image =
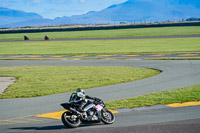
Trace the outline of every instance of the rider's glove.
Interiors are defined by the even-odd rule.
[[[101,101],[101,99],[97,98],[93,99],[96,101]]]

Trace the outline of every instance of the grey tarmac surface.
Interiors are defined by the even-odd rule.
[[[198,133],[200,130],[200,109],[199,111],[200,106],[190,106],[192,107],[173,108],[157,109],[138,111],[132,111],[132,112],[116,114],[116,121],[114,124],[110,125],[105,125],[101,123],[99,124],[82,124],[79,128],[71,129],[67,128],[62,124],[60,120],[54,120],[46,119],[45,121],[39,122],[26,123],[5,125],[4,128],[1,128],[1,131],[24,132],[32,133],[33,132],[40,132],[45,133],[49,132],[51,133],[55,132],[60,133],[81,133],[79,132],[88,133],[98,133],[102,132],[111,133],[120,133],[124,132],[133,133],[133,132],[138,133],[190,133]]]
[[[108,133],[196,133],[200,132],[200,127],[199,129],[200,123],[200,119],[196,119],[192,120],[182,121],[171,122],[161,123],[144,125],[132,126],[122,127],[118,127],[100,128],[96,127],[94,130],[94,128],[90,129],[92,128],[85,129],[81,128],[73,130],[69,129],[62,129],[62,127],[60,127],[60,131],[52,129],[50,130],[45,130],[45,128],[41,129],[40,128],[36,129],[43,133],[55,133],[53,132],[63,133],[67,132],[68,133],[103,133],[101,132]],[[29,133],[34,133],[34,131],[29,131]],[[58,128],[59,128],[59,126],[55,127]]]
[[[87,94],[101,98],[106,101],[141,95],[156,92],[178,88],[199,84],[200,82],[200,61],[197,60],[167,61],[135,60],[114,60],[109,59],[105,60],[46,60],[48,61],[40,60],[9,60],[11,61],[1,60],[0,62],[0,66],[36,66],[40,65],[61,66],[124,66],[133,67],[150,68],[162,70],[161,74],[150,78],[133,82],[119,84],[95,88],[93,88],[86,90]],[[132,126],[143,125],[162,122],[183,121],[187,120],[200,119],[200,110],[198,105],[193,107],[181,108],[165,108],[152,110],[140,111],[135,111],[120,113],[116,115],[117,119],[115,123],[111,125],[87,126],[87,129],[101,127],[105,128],[112,127],[118,127],[129,126],[132,130]],[[64,110],[58,105],[61,103],[67,101],[71,93],[63,93],[54,95],[32,98],[6,99],[0,99],[0,120],[5,120],[14,118],[18,117],[31,116],[42,113],[55,112],[53,111]],[[30,130],[37,131],[42,131],[43,128],[48,131],[55,128],[57,132],[62,132],[67,131],[63,127],[61,121],[57,120],[51,120],[49,119],[41,122],[33,122],[26,124],[21,124],[17,123],[9,125],[4,125],[0,124],[0,130],[6,131],[27,131],[30,127]],[[22,127],[26,127],[25,129]]]

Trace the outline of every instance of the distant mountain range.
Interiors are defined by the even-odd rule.
[[[0,7],[0,25],[8,24],[13,23],[25,21],[29,20],[38,19],[43,19],[43,17],[35,13],[29,13],[17,10],[14,10],[6,8]]]
[[[54,19],[45,19],[41,16],[35,13],[28,13],[21,11],[14,10],[0,7],[0,27],[10,27],[8,28],[14,27],[37,26],[50,26],[68,24],[118,24],[121,22],[131,23],[148,22],[156,22],[180,20],[190,18],[200,18],[200,0],[127,0],[126,2],[119,4],[111,6],[103,10],[97,12],[93,11],[87,13],[82,15],[75,15],[71,17],[58,17]]]

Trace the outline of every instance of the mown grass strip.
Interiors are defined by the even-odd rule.
[[[28,97],[32,97],[48,95],[67,92],[74,91],[79,87],[85,89],[89,88],[102,86],[115,84],[132,81],[150,77],[159,74],[160,72],[156,70],[140,68],[124,67],[92,67],[62,66],[21,66],[17,67],[0,67],[0,77],[16,77],[17,80],[15,84],[11,85],[8,89],[5,90],[3,94],[0,95],[0,98],[13,98]]]
[[[133,40],[135,39],[125,40],[102,40],[80,41],[61,41],[53,42],[55,41],[46,42],[42,41],[34,42],[0,42],[0,55],[68,55],[72,56],[83,55],[129,55],[144,53],[167,53],[174,52],[172,53],[187,52],[199,52],[200,50],[200,38],[171,38],[169,39],[141,39]]]
[[[162,105],[170,104],[175,103],[181,103],[195,101],[200,101],[200,85],[194,85],[194,86],[182,88],[166,91],[155,93],[150,94],[142,96],[139,96],[131,98],[123,99],[112,101],[106,102],[107,108],[111,109],[130,108],[141,107],[145,106]]]
[[[45,35],[49,35],[50,39],[59,39],[78,38],[96,38],[122,37],[131,37],[150,36],[159,36],[178,35],[199,35],[200,33],[200,26],[183,26],[181,27],[167,27],[147,28],[137,28],[127,29],[107,30],[98,30],[82,31],[78,31],[58,32],[49,32],[33,33],[29,33],[25,34],[29,37],[30,40],[43,40]],[[1,40],[23,40],[24,34],[26,33],[16,33],[14,34],[1,34],[0,39]]]

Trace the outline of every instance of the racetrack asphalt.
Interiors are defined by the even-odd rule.
[[[29,131],[40,132],[44,131],[61,132],[77,132],[82,129],[86,132],[96,132],[103,131],[114,132],[118,131],[122,132],[126,129],[142,131],[147,132],[148,130],[142,130],[142,126],[149,128],[150,131],[153,127],[158,128],[158,132],[162,132],[166,127],[170,127],[176,131],[184,131],[185,127],[191,128],[190,123],[183,126],[186,120],[194,122],[193,127],[193,131],[198,131],[200,126],[199,125],[200,113],[199,106],[179,108],[165,108],[153,110],[137,111],[127,112],[116,114],[116,122],[111,125],[101,125],[81,127],[78,129],[65,129],[60,121],[56,120],[47,120],[40,122],[40,120],[24,124],[16,122],[22,120],[18,117],[24,118],[33,119],[31,116],[42,113],[52,112],[60,110],[64,110],[58,105],[68,99],[71,93],[63,93],[54,95],[32,98],[6,99],[0,99],[0,120],[9,120],[7,121],[2,121],[4,125],[0,123],[0,131],[11,132],[19,131],[17,132]],[[195,85],[200,83],[200,60],[184,60],[180,61],[164,60],[165,61],[157,60],[119,60],[106,59],[102,60],[48,60],[44,61],[38,60],[0,60],[0,66],[37,66],[41,65],[56,66],[123,66],[158,69],[163,72],[161,74],[150,78],[137,81],[95,88],[89,89],[85,92],[89,95],[98,97],[106,101],[136,96],[156,92],[189,86]],[[170,123],[175,122],[176,127],[182,127],[182,129],[177,128]],[[106,128],[104,129],[99,129],[99,127]],[[161,123],[160,125],[155,123]],[[166,126],[162,126],[163,123]]]
[[[0,131],[4,133],[5,132],[61,132],[67,132],[72,133],[79,132],[88,133],[109,132],[111,133],[120,132],[154,133],[169,133],[195,133],[200,132],[200,106],[196,106],[176,108],[169,108],[165,107],[148,110],[140,110],[142,109],[126,112],[122,112],[116,115],[116,122],[111,125],[105,125],[99,124],[95,125],[83,125],[79,128],[75,129],[67,129],[63,125],[60,120],[47,119],[39,118],[35,118],[34,115],[44,113],[52,112],[60,110],[64,110],[59,105],[59,104],[68,100],[70,93],[64,93],[55,95],[32,98],[6,99],[0,99]],[[200,72],[199,68],[200,64],[198,60],[194,61],[190,60],[184,61],[154,61],[132,60],[112,60],[112,56],[114,58],[122,57],[121,55],[113,56],[103,55],[99,57],[109,57],[109,59],[99,60],[69,60],[51,61],[15,60],[11,61],[5,60],[0,60],[0,66],[12,66],[35,65],[49,65],[53,66],[57,65],[68,66],[122,66],[137,67],[158,69],[162,71],[160,75],[139,81],[132,82],[102,87],[88,89],[86,92],[90,95],[99,97],[106,101],[123,98],[136,96],[156,92],[199,84],[200,82]],[[71,39],[64,39],[48,40],[51,41],[69,41],[92,40],[103,40],[126,39],[148,39],[171,38],[183,38],[200,37],[200,35],[186,35],[182,36],[169,36],[139,37],[117,38],[93,38]],[[199,57],[199,54],[190,54],[185,53],[177,55],[164,55],[165,56],[180,57],[195,56]],[[154,57],[162,57],[163,55],[147,55]],[[22,40],[10,40],[10,42],[19,41],[24,41]],[[140,56],[132,55],[135,58]],[[17,58],[27,58],[23,56]],[[31,40],[34,41],[43,41],[41,40]],[[74,57],[78,59],[82,57]],[[35,56],[34,58],[40,58]],[[7,42],[5,41],[0,41],[1,42]],[[12,56],[7,56],[14,58]]]

